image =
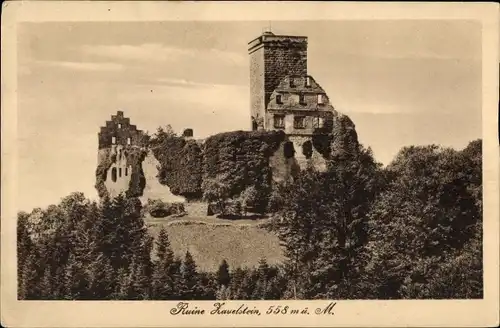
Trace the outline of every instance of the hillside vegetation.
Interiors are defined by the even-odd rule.
[[[18,215],[18,299],[172,300],[243,299],[478,299],[483,298],[482,223],[482,141],[474,140],[462,151],[432,145],[404,147],[387,167],[383,168],[373,157],[371,151],[357,144],[354,128],[338,129],[332,141],[326,172],[304,169],[294,180],[271,184],[267,211],[274,218],[267,221],[224,221],[214,218],[189,216],[166,220],[145,218],[139,199],[124,196],[92,202],[79,193],[70,194],[58,204]],[[222,204],[231,196],[229,182],[214,181],[209,193]],[[255,190],[246,187],[242,201],[246,203],[255,198]],[[274,233],[264,231],[262,224]],[[277,253],[281,244],[283,254]],[[220,263],[214,273],[215,263]]]
[[[284,262],[283,252],[280,245],[279,239],[274,233],[267,231],[262,225],[269,220],[245,220],[231,221],[206,217],[183,217],[178,219],[162,220],[154,220],[146,219],[150,233],[156,238],[161,228],[166,228],[174,254],[180,257],[184,256],[187,251],[191,253],[200,270],[205,271],[215,272],[224,258],[231,267],[257,267],[260,259],[265,258],[270,265]]]

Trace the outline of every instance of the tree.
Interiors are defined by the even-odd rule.
[[[387,188],[377,200],[370,215],[370,238],[367,271],[373,284],[372,288],[376,293],[375,297],[390,298],[427,298],[437,294],[433,290],[433,280],[436,275],[443,275],[443,264],[463,249],[475,234],[477,224],[482,219],[477,200],[471,192],[471,178],[465,164],[463,154],[454,150],[432,146],[406,147],[402,149],[387,169],[391,180]]]
[[[152,278],[152,291],[154,299],[172,299],[172,297],[174,286],[174,277],[175,271],[173,267],[174,263],[174,255],[171,249],[170,242],[168,238],[168,235],[164,227],[162,227],[156,241],[156,260],[154,264],[154,270]]]
[[[303,171],[293,184],[281,186],[280,189],[283,194],[280,200],[282,206],[278,213],[280,219],[276,224],[278,234],[284,245],[291,276],[294,297],[319,298],[333,298],[348,297],[347,293],[339,293],[338,286],[352,281],[356,269],[357,261],[367,242],[367,215],[372,203],[382,187],[380,176],[380,165],[376,163],[370,151],[358,146],[358,148],[343,148],[341,152],[335,146],[329,159],[327,171],[323,173],[312,170]]]
[[[198,274],[195,262],[190,252],[188,250],[185,255],[185,258],[180,269],[181,275],[181,279],[179,285],[179,291],[181,298],[186,300],[195,299],[199,296],[200,292],[198,284]]]
[[[230,280],[229,266],[226,260],[224,259],[223,259],[218,269],[217,274],[217,281],[219,285],[228,286],[230,282],[231,278]]]
[[[226,215],[226,209],[227,201],[230,195],[230,191],[229,186],[222,182],[221,183],[222,178],[218,178],[214,179],[208,179],[204,180],[202,188],[204,191],[203,197],[206,201],[211,202],[215,202],[218,208],[222,215]]]
[[[256,203],[258,199],[258,193],[255,187],[253,186],[249,186],[241,193],[239,198],[241,203],[243,214],[245,217],[247,214],[247,210],[252,207],[255,207]]]

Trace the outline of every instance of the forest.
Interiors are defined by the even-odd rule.
[[[483,297],[482,230],[482,153],[481,140],[474,140],[460,151],[435,145],[403,147],[387,167],[377,163],[370,149],[362,146],[335,148],[328,160],[327,171],[303,170],[292,182],[272,183],[266,210],[271,216],[268,228],[279,236],[287,260],[278,265],[270,265],[263,257],[257,267],[230,267],[223,258],[217,272],[205,272],[199,269],[188,250],[183,257],[174,256],[167,232],[162,229],[155,240],[149,235],[138,198],[121,196],[111,199],[104,197],[98,202],[89,200],[81,193],[76,192],[62,199],[59,204],[18,214],[17,246],[18,250],[18,298],[24,300],[196,300],[355,299],[466,299]]]

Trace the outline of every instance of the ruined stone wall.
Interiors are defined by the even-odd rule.
[[[122,111],[118,111],[116,115],[112,115],[110,121],[106,121],[105,126],[100,128],[100,132],[98,134],[99,149],[108,148],[113,145],[132,146],[130,145],[141,146],[147,145],[147,137],[142,130],[138,130],[135,125],[130,124],[130,119],[124,116]]]
[[[124,153],[124,146],[120,145],[113,145],[109,154],[112,157],[116,159],[111,165],[107,171],[106,176],[105,182],[105,186],[109,193],[110,197],[115,197],[121,193],[125,193],[129,188],[132,172],[132,166],[127,164],[127,160]]]
[[[143,191],[143,195],[139,198],[143,204],[147,203],[148,199],[155,200],[160,200],[164,202],[185,202],[185,197],[177,196],[173,194],[168,186],[160,183],[158,176],[160,164],[156,158],[151,150],[149,150],[147,155],[142,163],[142,168],[144,173],[145,179],[145,186]]]

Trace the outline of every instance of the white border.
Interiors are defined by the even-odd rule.
[[[498,35],[499,29],[498,5],[494,3],[393,3],[261,2],[186,3],[172,2],[76,2],[15,1],[2,3],[2,124],[1,265],[1,320],[5,327],[130,327],[245,326],[249,327],[260,326],[359,326],[494,326],[499,324],[499,187],[499,151],[497,133],[497,116],[499,81]],[[17,130],[16,101],[16,22],[65,21],[137,21],[192,20],[384,20],[389,19],[468,19],[481,21],[483,25],[483,143],[484,239],[484,300],[430,301],[339,301],[334,316],[311,316],[304,318],[283,315],[277,316],[170,316],[169,311],[176,302],[146,301],[131,302],[51,301],[16,301],[16,212],[17,178],[16,165],[17,156],[16,141]],[[246,304],[257,305],[261,310],[278,303],[312,308],[325,305],[325,301],[247,301]],[[190,304],[210,309],[212,303],[197,301]]]

